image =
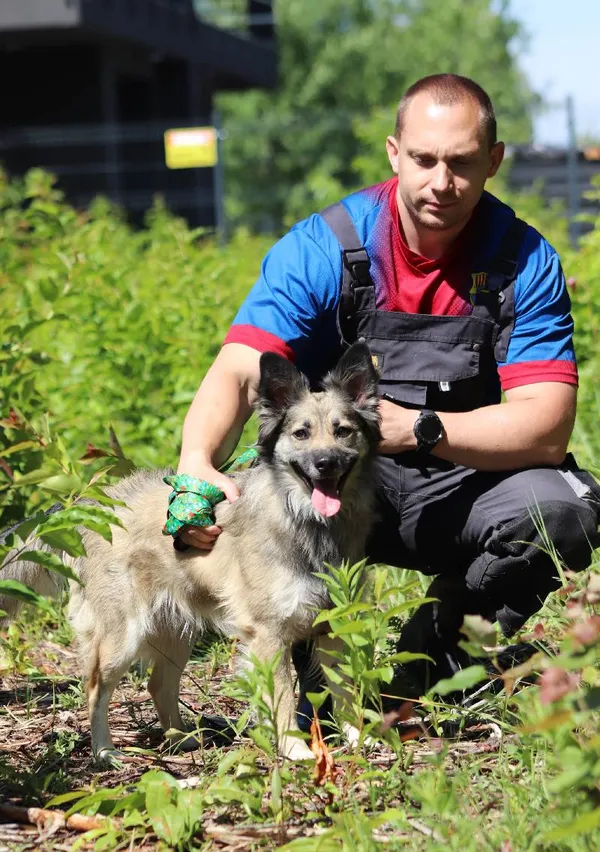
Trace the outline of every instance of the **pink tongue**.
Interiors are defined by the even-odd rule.
[[[313,506],[318,512],[326,517],[331,517],[335,515],[341,507],[341,503],[334,483],[322,482],[314,488],[311,497],[311,502]]]

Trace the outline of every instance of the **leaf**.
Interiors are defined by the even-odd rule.
[[[71,530],[80,525],[85,526],[92,524],[102,527],[111,524],[124,527],[123,521],[111,511],[103,507],[92,505],[80,505],[60,511],[49,517],[38,527],[37,534],[42,538],[44,534],[66,529]]]
[[[48,278],[38,280],[38,284],[41,294],[46,301],[51,302],[55,301],[58,295],[58,286],[56,282]]]
[[[66,495],[79,491],[83,488],[84,484],[80,477],[69,474],[62,473],[51,476],[46,479],[40,480],[39,484],[44,490],[58,493]]]
[[[343,683],[344,679],[339,673],[339,672],[323,664],[322,668],[324,673],[328,680],[335,684],[339,685]]]
[[[44,513],[39,512],[19,524],[14,531],[23,542],[27,539],[36,528],[38,524],[42,522],[45,517]]]
[[[80,457],[78,461],[83,463],[92,461],[98,458],[115,458],[114,454],[105,450],[96,447],[92,444],[88,443],[85,453]]]
[[[71,791],[54,797],[44,805],[49,808],[64,804],[64,803],[74,801],[82,798],[88,795],[89,791],[85,790],[78,790],[74,791]]]
[[[39,449],[39,442],[32,440],[26,440],[20,442],[5,449],[0,452],[0,457],[5,457],[24,450],[34,448]]]
[[[427,660],[433,663],[434,661],[431,657],[422,653],[412,652],[403,652],[397,652],[390,656],[385,658],[387,664],[398,664],[402,665],[417,660]]]
[[[539,680],[540,692],[540,700],[542,704],[549,704],[559,700],[569,694],[577,691],[580,684],[580,679],[579,675],[568,672],[559,666],[549,666],[542,674]]]
[[[122,449],[112,424],[109,428],[109,445],[114,455],[119,458],[125,460],[126,457]]]
[[[352,621],[342,624],[332,624],[332,632],[337,636],[348,634],[363,634],[365,631],[365,624],[361,621]]]
[[[51,606],[47,599],[34,591],[25,585],[15,580],[10,580],[0,579],[0,594],[4,594],[34,605],[44,610],[51,611]]]
[[[315,766],[313,772],[313,780],[317,786],[321,786],[329,781],[334,784],[338,773],[333,757],[326,744],[323,738],[319,718],[315,712],[311,725],[310,734],[311,736],[310,747],[315,756]]]
[[[393,617],[403,614],[424,604],[437,601],[438,599],[434,597],[425,597],[412,600],[403,602],[403,603],[388,609],[385,614],[386,620],[388,620]]]
[[[187,838],[188,834],[185,815],[175,804],[168,804],[162,808],[160,812],[156,812],[151,818],[153,828],[158,837],[166,842],[172,847],[177,847]]]
[[[273,753],[273,745],[271,739],[262,727],[256,727],[251,729],[248,733],[251,739],[264,751],[269,755]]]
[[[495,646],[497,643],[497,633],[496,629],[492,623],[480,615],[472,615],[466,614],[460,631],[472,644],[481,648],[483,646]]]
[[[372,610],[372,604],[359,602],[351,604],[337,606],[321,611],[316,617],[313,623],[313,627],[323,622],[327,622],[332,618],[340,618],[344,616],[348,617],[359,612],[367,612]],[[328,575],[315,573],[315,576],[323,578]]]
[[[316,693],[314,692],[307,692],[306,697],[315,710],[319,710],[326,700],[330,694],[328,690],[324,690]]]
[[[74,557],[85,556],[86,553],[81,536],[76,529],[62,529],[55,531],[47,532],[39,535],[40,539],[54,549],[60,551],[64,551],[69,555]]]
[[[24,551],[20,556],[20,560],[27,561],[39,564],[52,571],[68,579],[73,580],[81,584],[81,581],[75,572],[60,559],[56,554],[38,550]]]
[[[55,475],[57,471],[57,466],[43,466],[39,468],[22,475],[15,471],[14,480],[14,486],[19,487],[25,485],[30,485],[37,484]]]
[[[537,733],[559,727],[566,724],[572,723],[573,719],[573,713],[569,710],[565,710],[554,713],[542,720],[533,724],[526,725],[519,729],[517,733]]]
[[[582,815],[566,826],[563,826],[550,832],[544,836],[544,840],[551,842],[559,841],[579,834],[585,834],[597,828],[600,824],[600,806],[592,811]]]
[[[484,667],[480,665],[473,665],[459,671],[450,678],[441,680],[432,687],[428,692],[444,696],[456,691],[463,691],[470,688],[483,681],[488,680],[488,675]]]

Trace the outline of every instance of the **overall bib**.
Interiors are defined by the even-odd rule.
[[[465,613],[477,613],[499,624],[505,635],[513,635],[542,605],[547,594],[560,585],[555,564],[543,550],[544,528],[567,567],[578,572],[589,565],[593,548],[600,545],[598,532],[600,489],[591,475],[579,469],[570,455],[560,469],[550,467],[498,472],[479,471],[441,460],[429,453],[416,451],[377,457],[375,468],[379,518],[369,544],[369,560],[438,576],[427,593],[440,599],[439,603],[422,606],[404,628],[398,649],[428,652],[436,662],[435,672],[422,665],[414,667],[422,687],[463,667],[456,643]],[[370,261],[344,205],[335,204],[320,213],[340,242],[343,260],[343,276],[337,328],[344,346],[363,338],[369,346],[380,375],[380,395],[406,407],[441,412],[467,412],[502,401],[497,362],[504,362],[514,322],[514,283],[518,269],[518,254],[527,225],[517,217],[509,227],[499,250],[484,273],[474,273],[471,292],[472,312],[469,316],[442,316],[383,311],[376,308],[375,288],[369,272]]]

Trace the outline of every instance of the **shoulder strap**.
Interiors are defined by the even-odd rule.
[[[346,208],[340,201],[324,209],[321,215],[342,246],[342,278],[337,319],[338,330],[343,344],[351,344],[356,338],[355,305],[355,288],[375,288],[370,273],[370,258],[359,237],[353,222]]]
[[[499,249],[490,266],[490,273],[496,273],[504,279],[504,286],[514,281],[517,276],[518,270],[518,260],[519,254],[525,233],[529,226],[524,220],[515,217],[509,226],[503,238]]]
[[[519,255],[525,234],[529,226],[524,220],[516,217],[509,226],[502,240],[499,250],[490,263],[488,275],[489,289],[497,292],[497,309],[494,318],[498,329],[495,342],[495,361],[502,362],[506,360],[508,346],[515,321],[514,304],[514,283],[518,273],[518,265]]]

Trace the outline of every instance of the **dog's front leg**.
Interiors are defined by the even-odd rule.
[[[257,634],[250,643],[249,652],[261,661],[271,661],[280,656],[274,671],[274,686],[273,695],[265,695],[265,699],[272,711],[276,729],[278,751],[283,756],[291,760],[314,760],[314,754],[302,739],[287,733],[298,731],[296,712],[296,704],[293,686],[291,655],[291,647],[282,645],[280,640],[268,634]]]

